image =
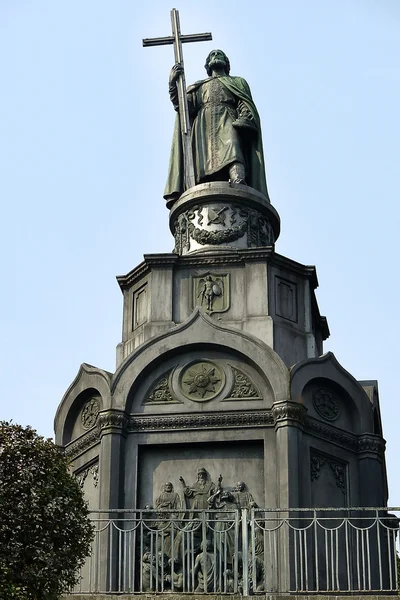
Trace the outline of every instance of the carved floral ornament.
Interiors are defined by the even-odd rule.
[[[311,481],[317,480],[319,479],[321,470],[325,467],[329,468],[336,482],[336,485],[345,496],[346,492],[346,473],[347,465],[338,461],[332,457],[331,457],[314,452],[312,452],[310,456],[310,469]]]
[[[75,475],[80,487],[83,488],[86,481],[88,477],[91,478],[93,487],[97,488],[99,479],[99,464],[92,464],[91,466],[87,467],[83,470],[76,474]]]

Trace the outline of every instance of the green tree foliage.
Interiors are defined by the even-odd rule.
[[[0,598],[6,600],[52,600],[62,593],[69,590],[78,580],[78,570],[89,553],[94,530],[88,518],[88,508],[77,480],[69,473],[67,461],[51,440],[40,437],[34,429],[0,421]]]

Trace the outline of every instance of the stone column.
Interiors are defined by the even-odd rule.
[[[299,459],[301,446],[303,426],[307,412],[306,408],[301,404],[289,401],[274,402],[272,407],[276,436],[276,448],[278,481],[277,482],[279,507],[284,508],[299,507],[300,502],[299,493]],[[282,527],[281,532],[278,570],[279,576],[278,585],[281,592],[289,592],[291,585],[291,573],[293,569],[294,554],[290,530],[286,527]],[[287,518],[294,515],[288,512],[279,514],[280,518]]]
[[[123,513],[114,513],[109,510],[122,508],[123,474],[121,467],[125,446],[127,418],[123,411],[115,410],[109,410],[98,414],[98,424],[100,428],[101,447],[100,454],[100,478],[99,503],[100,509],[105,511],[100,514],[100,518],[114,520],[123,517]],[[108,592],[117,590],[117,575],[119,566],[123,558],[118,556],[118,530],[110,524],[101,535],[99,542],[100,561],[98,561],[99,573],[98,579],[100,591]],[[117,524],[119,528],[123,528],[122,522]]]

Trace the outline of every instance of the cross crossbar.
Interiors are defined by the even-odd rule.
[[[146,38],[142,40],[143,46],[145,47],[161,45],[169,45],[175,42],[175,36],[165,36],[167,37],[150,38]],[[206,41],[212,41],[212,33],[202,33],[200,34],[195,34],[181,35],[180,37],[181,43],[193,42]]]

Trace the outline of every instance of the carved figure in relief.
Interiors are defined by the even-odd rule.
[[[142,591],[146,592],[150,591],[154,589],[155,573],[155,557],[149,552],[147,551],[143,554],[141,563],[142,571]]]
[[[225,567],[232,564],[232,559],[235,548],[235,516],[234,514],[237,509],[234,497],[229,492],[222,490],[222,475],[220,475],[218,481],[217,490],[212,497],[208,500],[210,507],[218,511],[217,513],[212,513],[211,517],[216,520],[213,526],[214,532],[214,539],[216,548],[220,555],[223,563]]]
[[[207,539],[205,543],[205,550],[201,551],[196,558],[193,573],[195,580],[197,577],[197,586],[195,590],[196,593],[214,591],[214,579],[218,581],[218,556],[212,552],[212,542]]]
[[[189,114],[192,126],[191,134],[194,168],[195,184],[211,181],[227,181],[249,185],[261,192],[268,198],[262,144],[260,119],[247,82],[243,78],[230,76],[230,62],[225,53],[219,49],[209,52],[205,66],[208,78],[197,82],[187,88],[187,95]],[[170,159],[169,173],[164,195],[169,208],[184,191],[184,179],[183,150],[178,116],[176,122]],[[176,83],[183,73],[183,67],[179,64],[175,64],[171,71],[169,81],[169,93],[174,108],[178,111],[178,93]]]
[[[158,545],[160,550],[162,549],[168,558],[170,558],[172,554],[172,530],[174,526],[173,523],[168,521],[170,519],[177,519],[179,516],[179,510],[181,507],[181,500],[178,494],[174,490],[173,484],[170,482],[166,482],[163,486],[163,490],[160,495],[155,501],[155,505],[158,510],[157,515],[161,520],[158,522],[157,527],[159,531],[158,540]]]
[[[257,506],[252,495],[248,490],[246,485],[243,481],[239,481],[234,489],[229,493],[233,500],[236,504],[238,508],[242,509],[244,508],[249,509],[254,508]]]
[[[221,296],[223,293],[223,284],[221,279],[217,278],[213,279],[211,275],[207,275],[204,279],[199,280],[199,289],[197,297],[199,298],[201,295],[201,305],[205,304],[208,312],[211,312],[213,308],[213,303],[215,298]]]
[[[263,530],[256,526],[254,534],[254,560],[252,553],[252,547],[249,548],[249,583],[253,593],[261,593],[265,591],[265,571],[264,548],[264,543]]]
[[[182,566],[178,558],[174,558],[173,561],[171,557],[168,562],[168,567],[169,571],[165,578],[166,582],[172,584],[175,590],[179,591],[183,589],[183,575]]]
[[[182,476],[178,477],[183,487],[183,491],[185,498],[187,498],[190,510],[199,511],[206,510],[209,506],[208,499],[216,492],[215,484],[209,479],[209,475],[205,468],[199,468],[197,472],[197,481],[193,483],[190,487],[186,485],[185,481]]]
[[[169,509],[172,511],[169,513],[161,512],[157,514],[161,518],[177,518],[179,514],[172,509],[181,509],[181,500],[179,494],[174,491],[173,483],[169,482],[166,482],[163,487],[163,490],[156,500],[155,505],[157,509]]]

